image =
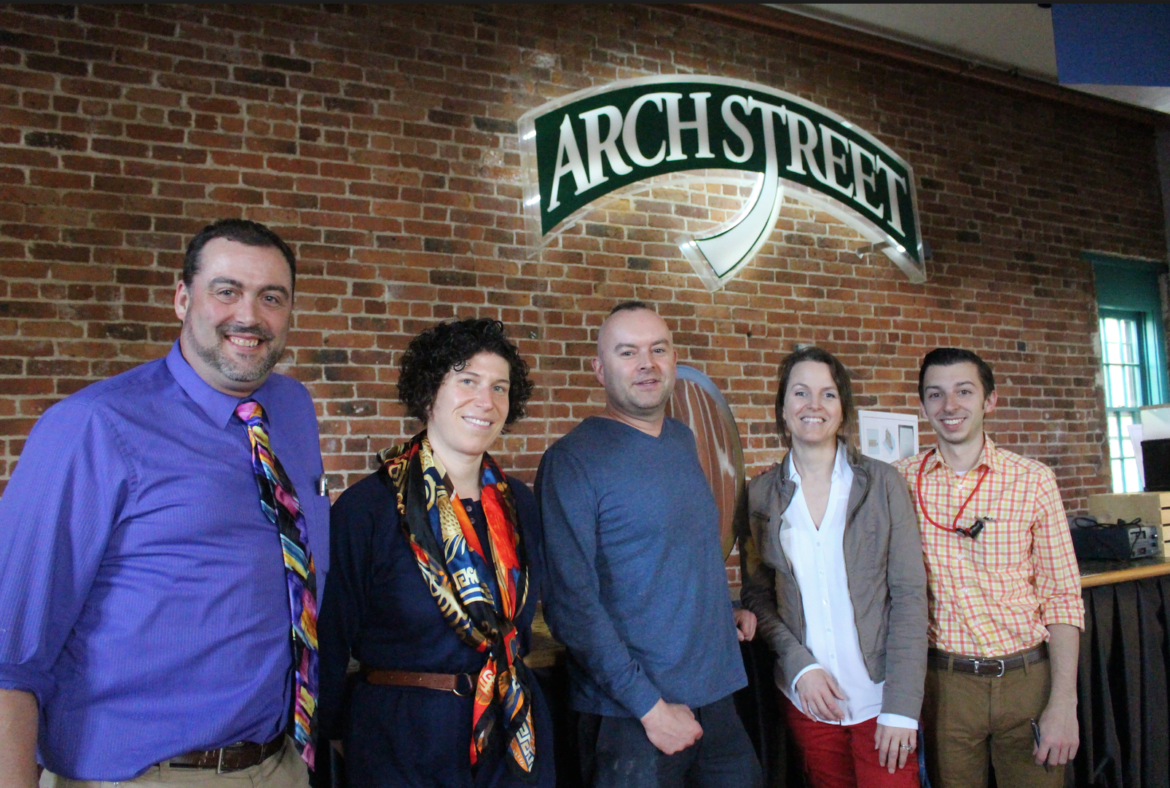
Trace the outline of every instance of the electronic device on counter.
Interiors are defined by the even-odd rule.
[[[1157,526],[1142,526],[1140,518],[1129,522],[1120,519],[1116,524],[1100,523],[1093,517],[1070,517],[1070,531],[1077,560],[1116,560],[1123,561],[1160,556],[1162,552],[1158,537]]]

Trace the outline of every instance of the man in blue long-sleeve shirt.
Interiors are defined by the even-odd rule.
[[[585,782],[595,788],[699,785],[749,788],[760,783],[759,767],[730,695],[747,683],[736,639],[751,638],[756,620],[749,611],[732,611],[718,538],[718,511],[697,457],[694,436],[684,424],[664,416],[675,382],[676,354],[667,324],[644,302],[627,302],[616,307],[600,329],[594,370],[607,395],[604,416],[588,418],[550,448],[542,460],[536,484],[544,521],[546,562],[545,609],[551,631],[569,650],[572,707],[581,713],[580,734]]]
[[[270,448],[300,503],[276,492],[285,513],[299,507],[316,566],[323,571],[327,561],[328,499],[314,494],[323,471],[313,404],[302,384],[271,371],[284,352],[292,306],[296,264],[291,251],[272,230],[252,222],[224,219],[193,238],[174,300],[182,334],[167,356],[86,388],[49,409],[35,426],[0,502],[0,733],[0,785],[28,787],[37,781],[36,759],[65,786],[72,780],[151,781],[179,769],[238,772],[265,786],[307,786],[307,769],[290,738],[293,702],[295,664],[289,598],[308,608],[311,582],[302,576],[299,597],[286,569],[281,529],[261,504],[261,466],[254,464],[249,426],[236,411],[248,399],[260,404]]]

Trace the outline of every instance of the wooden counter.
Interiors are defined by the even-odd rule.
[[[542,606],[538,604],[532,625],[531,651],[523,658],[525,663],[530,669],[545,668],[552,668],[558,665],[563,665],[565,658],[565,647],[553,638],[544,619]]]
[[[1088,560],[1077,562],[1080,568],[1082,589],[1165,575],[1170,575],[1170,558],[1157,557],[1126,561]]]

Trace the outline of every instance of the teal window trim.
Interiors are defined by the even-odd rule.
[[[1137,380],[1136,390],[1137,402],[1125,405],[1114,403],[1110,405],[1107,394],[1107,406],[1112,410],[1122,409],[1135,411],[1148,404],[1156,404],[1160,401],[1148,365],[1151,360],[1149,353],[1149,339],[1146,335],[1145,325],[1148,319],[1146,313],[1140,311],[1122,310],[1110,308],[1099,308],[1099,319],[1102,323],[1107,319],[1111,318],[1136,324],[1136,353],[1132,362],[1123,362],[1116,359],[1109,359],[1103,348],[1104,361],[1107,366],[1132,368]],[[1105,339],[1102,335],[1101,340],[1104,345]]]
[[[1168,382],[1166,341],[1158,279],[1160,275],[1168,271],[1165,263],[1119,258],[1093,253],[1083,253],[1082,258],[1091,263],[1094,269],[1098,309],[1101,317],[1119,313],[1138,314],[1141,318],[1141,340],[1145,374],[1145,405],[1162,404],[1170,401],[1170,380]]]

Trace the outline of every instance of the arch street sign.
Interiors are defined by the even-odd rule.
[[[576,92],[525,113],[519,123],[525,178],[525,205],[528,228],[538,248],[575,221],[597,199],[656,176],[695,170],[738,170],[755,180],[745,207],[728,222],[703,235],[677,237],[680,249],[709,289],[719,289],[758,253],[771,235],[785,195],[830,213],[872,242],[858,252],[884,251],[914,282],[926,281],[913,171],[903,159],[871,135],[835,113],[787,93],[758,84],[711,76],[675,75],[633,79]]]

